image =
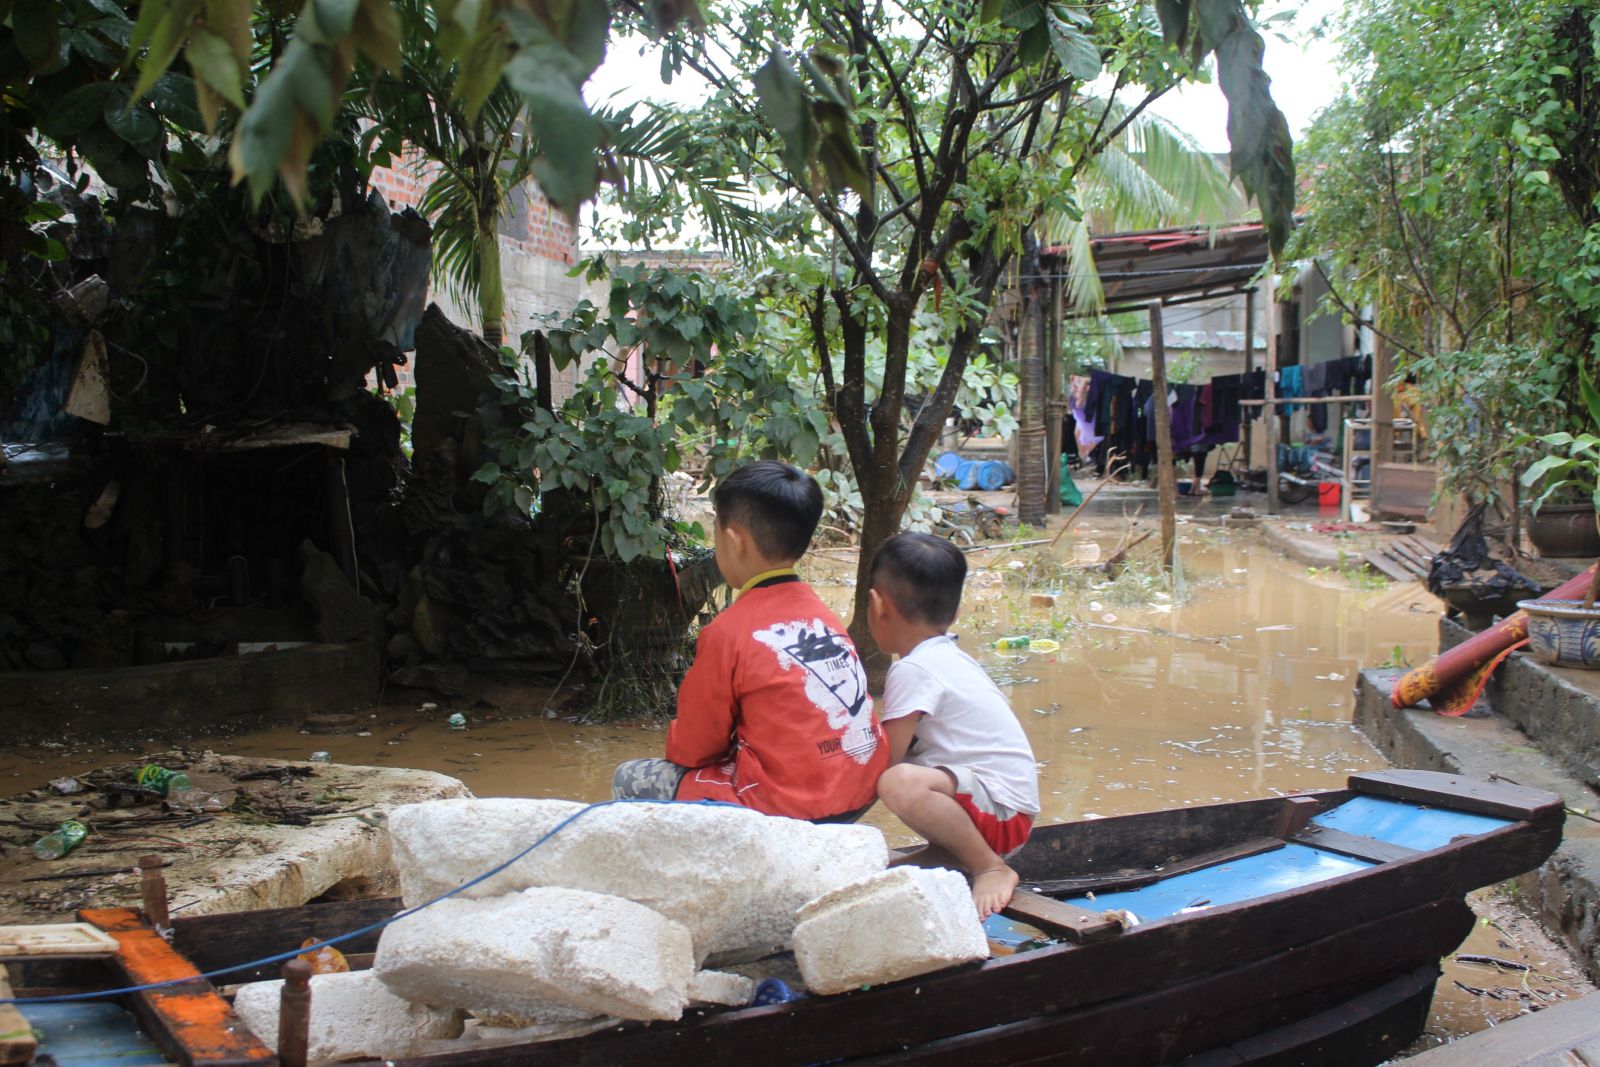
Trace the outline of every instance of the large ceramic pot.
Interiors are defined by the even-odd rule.
[[[1528,613],[1529,621],[1529,651],[1536,659],[1554,666],[1600,669],[1600,605],[1586,610],[1581,600],[1538,599],[1521,601],[1518,606]]]
[[[1600,556],[1600,530],[1595,509],[1592,503],[1576,504],[1547,504],[1529,516],[1527,522],[1529,538],[1542,557],[1589,557]]]

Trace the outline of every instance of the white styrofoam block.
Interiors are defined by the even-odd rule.
[[[536,1017],[550,1003],[628,1019],[678,1019],[688,1001],[688,985],[695,969],[689,932],[683,926],[643,906],[618,897],[562,888],[536,888],[488,900],[448,899],[388,926],[382,934],[372,969],[393,992],[411,1001],[464,1008],[474,1012]]]
[[[691,979],[689,990],[690,999],[695,1002],[734,1006],[748,1006],[754,996],[756,982],[746,976],[734,973],[711,970],[700,970]]]
[[[965,878],[954,870],[899,866],[819,897],[800,908],[794,935],[794,955],[809,990],[826,994],[903,979],[989,956],[987,941]]]
[[[308,1060],[315,1062],[355,1058],[382,1059],[410,1056],[413,1042],[458,1037],[464,1027],[457,1011],[429,1007],[399,998],[369,970],[312,975],[310,982],[311,1008],[308,1035]],[[277,1047],[282,980],[243,984],[237,993],[233,1007],[247,1027],[275,1053]]]
[[[532,886],[559,886],[624,897],[689,927],[698,960],[715,953],[773,950],[788,945],[795,912],[805,901],[884,869],[888,851],[880,831],[870,826],[812,824],[722,805],[626,803],[598,807],[578,817],[540,847],[499,874],[463,892],[464,897],[481,899]],[[397,809],[389,819],[395,861],[408,907],[462,885],[513,856],[583,807],[566,801],[489,798],[431,802]]]

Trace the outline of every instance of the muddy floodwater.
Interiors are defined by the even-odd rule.
[[[1361,667],[1424,660],[1436,649],[1438,603],[1418,583],[1378,585],[1354,572],[1313,572],[1262,546],[1256,533],[1183,525],[1180,574],[1172,583],[1137,565],[1114,580],[1081,563],[1114,550],[1121,531],[1090,529],[1055,546],[976,551],[957,633],[1006,691],[1032,742],[1039,765],[1043,823],[1342,786],[1351,772],[1386,766],[1384,760],[1351,725],[1354,681]],[[442,705],[426,713],[413,706],[374,708],[358,735],[312,736],[288,727],[222,738],[193,737],[189,747],[300,760],[321,749],[340,762],[426,768],[461,778],[476,794],[603,799],[616,761],[660,753],[665,728],[659,724],[584,725],[546,718],[495,719],[491,713]],[[1526,972],[1450,962],[1435,1001],[1432,1040],[1479,1030],[1534,1004],[1586,991],[1569,964],[1530,923],[1513,920],[1508,909],[1477,900],[1484,921],[1460,951],[1526,965]],[[11,792],[129,755],[126,749],[0,750],[0,791]],[[807,572],[823,596],[848,618],[853,568],[847,552],[823,551],[809,560]],[[996,651],[995,638],[1022,633],[1059,642],[1053,652]],[[898,821],[877,809],[866,818],[898,845],[913,839]],[[444,720],[453,709],[466,711],[470,728],[451,731]]]

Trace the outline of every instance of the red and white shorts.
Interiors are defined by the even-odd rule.
[[[995,801],[983,784],[972,772],[970,768],[942,766],[942,770],[951,775],[956,784],[955,800],[963,807],[990,848],[1004,859],[1011,856],[1025,844],[1031,831],[1033,816],[1015,811]]]

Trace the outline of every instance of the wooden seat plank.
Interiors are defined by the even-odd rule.
[[[1011,902],[1002,912],[1007,917],[1034,925],[1050,933],[1059,935],[1077,943],[1085,944],[1110,938],[1121,932],[1122,924],[1118,919],[1062,902],[1029,890],[1019,888],[1014,892]]]
[[[133,994],[129,999],[149,1034],[169,1057],[184,1067],[272,1067],[277,1061],[271,1050],[252,1034],[208,981],[130,908],[81,910],[78,917],[117,939],[119,950],[114,960],[131,986],[187,978],[194,980],[160,989]]]
[[[1483,781],[1440,772],[1395,769],[1355,774],[1348,779],[1350,788],[1358,792],[1421,804],[1515,820],[1536,820],[1557,815],[1564,809],[1563,799],[1555,794],[1498,781]]]
[[[1290,840],[1303,845],[1377,863],[1385,863],[1408,858],[1419,854],[1419,850],[1370,837],[1352,834],[1332,828],[1313,825],[1291,836]]]

